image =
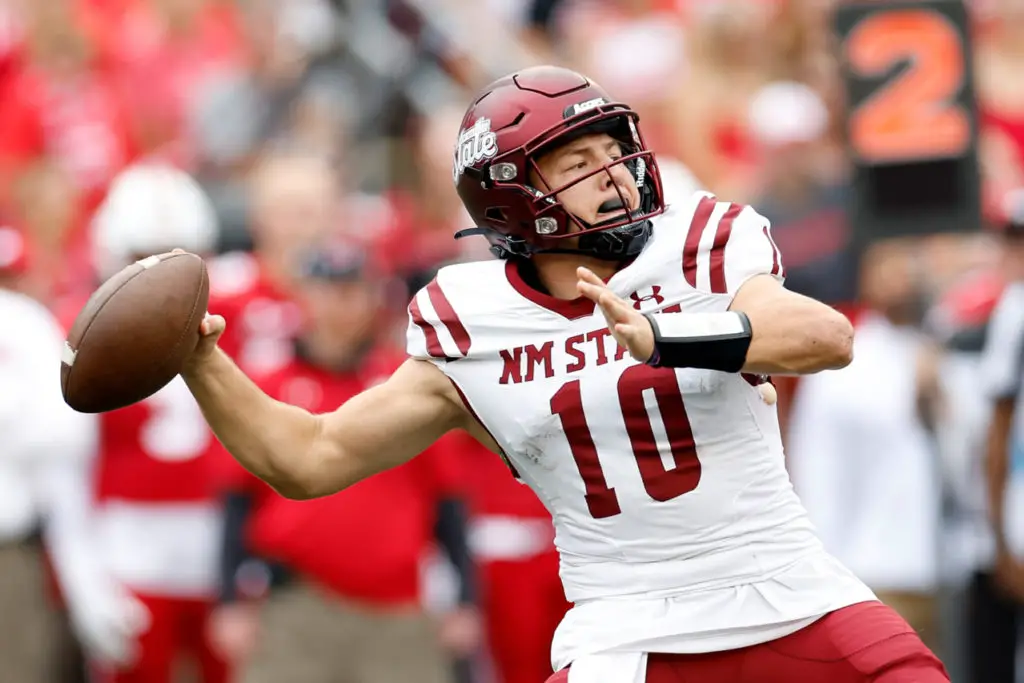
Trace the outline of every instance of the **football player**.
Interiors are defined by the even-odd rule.
[[[70,465],[60,479],[61,503],[54,509],[51,542],[57,576],[95,681],[120,683],[169,681],[179,658],[192,658],[204,683],[220,683],[229,679],[230,664],[216,654],[206,638],[206,622],[217,595],[217,557],[221,511],[208,479],[216,441],[182,379],[177,378],[145,401],[101,415],[99,444],[91,460]],[[116,178],[92,225],[99,276],[108,278],[139,258],[181,245],[200,255],[213,252],[218,228],[213,206],[196,182],[186,174],[169,166],[145,164],[131,167]]]
[[[506,459],[516,476],[532,488],[553,514],[565,596],[575,604],[557,630],[552,647],[553,681],[623,683],[689,680],[740,682],[948,681],[944,667],[904,621],[822,548],[785,470],[770,373],[802,374],[846,366],[851,361],[852,327],[841,313],[784,289],[782,262],[766,220],[750,207],[663,186],[655,157],[646,146],[634,112],[582,75],[556,67],[534,67],[503,77],[478,94],[466,114],[455,147],[453,181],[477,228],[461,233],[485,235],[497,260],[447,266],[412,299],[407,337],[410,358],[386,381],[321,416],[269,399],[216,346],[224,319],[210,315],[201,326],[205,338],[182,372],[216,434],[243,465],[287,497],[325,496],[410,459],[451,429],[464,429]]]

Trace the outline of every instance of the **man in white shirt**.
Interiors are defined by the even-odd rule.
[[[864,582],[914,626],[925,641],[935,645],[938,536],[940,490],[934,450],[921,409],[922,397],[933,392],[936,372],[929,370],[929,347],[916,326],[920,316],[913,243],[903,241],[877,245],[864,256],[860,287],[862,299],[871,309],[858,320],[853,361],[846,369],[803,377],[793,407],[787,451],[794,484],[824,544]]]
[[[95,418],[74,412],[63,402],[57,380],[64,332],[46,307],[15,289],[15,267],[24,263],[21,238],[13,229],[0,227],[0,265],[0,291],[0,436],[0,591],[0,650],[3,654],[3,680],[37,683],[47,680],[56,658],[50,648],[56,643],[59,626],[57,616],[46,603],[43,556],[38,539],[39,530],[55,498],[52,472],[61,461],[80,458],[91,450],[95,432]]]

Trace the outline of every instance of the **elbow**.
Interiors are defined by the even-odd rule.
[[[272,487],[277,493],[286,499],[300,501],[311,500],[321,496],[309,482],[296,481],[282,482],[275,483]]]
[[[822,343],[822,369],[839,369],[847,367],[853,360],[853,350],[854,328],[848,318],[839,312],[833,311],[822,323],[819,339]]]
[[[292,500],[303,501],[332,495],[358,482],[362,477],[358,475],[351,456],[335,442],[324,434],[323,416],[317,415],[314,431],[304,450],[293,453],[285,461],[289,463],[288,471],[281,474],[271,485],[279,495]]]
[[[286,475],[275,479],[271,484],[272,488],[281,496],[290,500],[305,501],[325,496],[337,492],[338,488],[330,489],[326,487],[319,468],[314,464],[319,461],[314,450],[308,458],[303,459],[308,461],[306,468],[297,468]]]
[[[294,466],[287,469],[277,469],[266,476],[257,475],[278,494],[286,499],[295,500],[309,500],[319,496],[317,489],[315,475],[312,468],[306,468],[300,469]]]
[[[302,438],[297,438],[294,432],[286,439],[279,440],[277,444],[290,444],[286,449],[276,448],[273,457],[266,458],[272,464],[270,476],[263,478],[280,496],[292,500],[309,500],[327,495],[333,491],[326,490],[324,471],[331,460],[326,448],[327,441],[324,437],[321,416],[307,414],[303,417],[313,417],[304,426]]]

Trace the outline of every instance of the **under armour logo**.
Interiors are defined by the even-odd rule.
[[[650,294],[648,294],[641,296],[639,292],[634,292],[629,295],[629,298],[633,301],[633,305],[636,310],[640,310],[644,302],[653,300],[657,306],[664,302],[664,297],[660,295],[661,286],[655,285],[651,287]]]

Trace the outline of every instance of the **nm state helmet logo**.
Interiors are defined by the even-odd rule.
[[[654,301],[655,305],[659,305],[664,302],[664,298],[660,293],[662,288],[658,285],[654,285],[647,290],[650,293],[643,293],[644,290],[637,291],[630,294],[629,297],[633,302],[633,306],[636,310],[640,310],[644,302],[649,301]]]
[[[498,150],[496,138],[496,134],[491,131],[489,118],[481,117],[470,127],[461,131],[458,138],[454,154],[453,175],[453,181],[457,184],[465,169],[474,165],[485,159],[494,157]]]

